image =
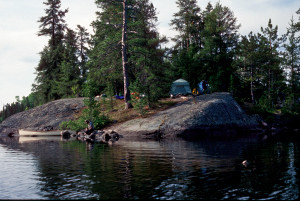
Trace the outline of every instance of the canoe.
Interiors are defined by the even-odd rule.
[[[59,136],[61,135],[61,131],[59,130],[43,131],[35,131],[29,130],[19,129],[19,135],[22,136]]]

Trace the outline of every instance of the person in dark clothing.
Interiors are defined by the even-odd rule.
[[[207,87],[208,83],[205,79],[202,83],[202,85],[204,93],[207,93],[207,89],[208,85]]]
[[[86,135],[87,134],[91,134],[94,130],[94,126],[92,122],[88,120],[85,120],[85,121],[87,124],[87,128],[85,130]]]

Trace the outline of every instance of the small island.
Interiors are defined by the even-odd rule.
[[[261,137],[271,129],[259,115],[252,115],[246,114],[242,107],[238,104],[230,94],[226,92],[218,92],[214,93],[197,96],[179,96],[176,98],[169,98],[169,106],[152,112],[146,115],[132,115],[132,117],[124,120],[118,119],[112,119],[112,121],[101,129],[96,130],[95,134],[108,132],[111,134],[117,133],[123,140],[140,139],[175,139],[178,137],[188,139],[195,139],[207,137],[228,138],[248,137],[250,135],[257,137]],[[8,118],[0,124],[0,133],[8,135],[11,134],[18,136],[20,129],[35,131],[45,131],[58,130],[60,135],[63,131],[59,126],[64,122],[76,119],[82,110],[86,107],[84,104],[84,98],[70,98],[57,100],[29,110],[15,114]],[[82,132],[77,131],[68,131],[72,134],[83,139]],[[283,128],[273,128],[273,132],[281,132]],[[108,98],[102,97],[96,101],[100,102]],[[125,112],[123,108],[118,112]],[[174,103],[171,106],[170,102]]]

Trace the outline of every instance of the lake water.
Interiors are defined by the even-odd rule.
[[[213,140],[203,139],[195,142],[183,140],[143,141],[124,141],[120,139],[116,144],[110,145],[96,144],[92,145],[76,140],[66,140],[59,137],[49,137],[45,138],[37,137],[0,137],[0,199],[63,199],[149,199],[166,200],[175,199],[186,200],[190,199],[209,200],[215,199],[220,200],[295,200],[299,198],[299,143],[294,140],[274,140],[258,141],[250,139],[228,140]],[[247,159],[246,167],[241,163]]]

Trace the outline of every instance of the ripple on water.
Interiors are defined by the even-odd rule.
[[[1,199],[40,199],[43,197],[39,193],[40,191],[38,187],[39,185],[39,178],[36,166],[36,161],[30,154],[26,154],[20,151],[12,150],[4,148],[0,145],[0,162],[1,160],[0,167],[1,171],[0,178],[1,183],[0,184],[0,191]],[[23,168],[17,168],[21,166]]]

